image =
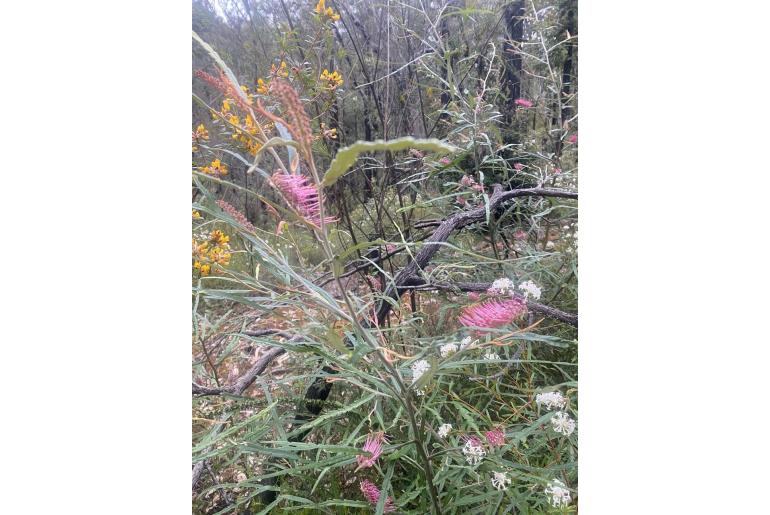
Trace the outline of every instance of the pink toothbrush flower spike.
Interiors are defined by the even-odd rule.
[[[378,432],[368,436],[362,450],[371,453],[371,456],[361,455],[357,456],[358,467],[357,469],[372,467],[381,454],[383,449],[382,444],[385,440],[384,433]]]
[[[501,300],[494,299],[470,305],[465,308],[459,317],[458,322],[467,327],[478,327],[495,328],[507,325],[511,323],[526,312],[526,306],[524,302],[517,298]]]
[[[368,480],[364,480],[360,482],[360,490],[369,503],[376,506],[379,500],[381,493],[378,487]],[[383,513],[387,513],[395,511],[395,507],[392,498],[388,497],[385,502]]]
[[[280,190],[287,200],[303,217],[316,226],[320,226],[320,204],[318,192],[316,186],[310,182],[308,178],[300,174],[289,174],[281,172],[277,172],[272,176],[272,180],[276,187]],[[324,223],[330,223],[336,220],[332,217],[324,217]]]

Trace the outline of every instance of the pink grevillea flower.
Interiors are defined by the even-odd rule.
[[[470,187],[476,184],[475,179],[468,175],[464,175],[460,181],[461,185],[465,186],[466,187]]]
[[[518,240],[522,240],[527,239],[527,233],[524,231],[520,229],[521,230],[517,230],[514,234],[514,238]]]
[[[534,103],[529,100],[524,98],[518,98],[513,102],[517,105],[522,107],[529,108],[533,107]]]
[[[371,453],[371,456],[361,455],[357,456],[358,467],[357,469],[372,467],[382,452],[382,443],[385,441],[384,432],[377,432],[368,436],[362,450]]]
[[[567,141],[572,144],[576,144],[578,140],[578,134],[576,133],[571,135],[567,138]]]
[[[367,501],[376,506],[379,500],[381,493],[378,487],[368,480],[364,480],[360,482],[360,489]],[[392,498],[388,497],[385,502],[383,513],[387,513],[395,511],[395,507]]]
[[[451,161],[449,158],[443,157],[445,158],[442,158],[438,161],[443,165],[448,165],[452,162]]]
[[[559,168],[554,168],[554,174],[557,175],[561,174],[562,172],[563,171]]]
[[[283,194],[291,205],[305,218],[316,226],[320,226],[320,204],[318,192],[316,186],[310,182],[308,178],[300,174],[288,174],[281,172],[277,172],[272,176],[272,180],[275,185]],[[324,222],[329,223],[336,220],[332,217],[325,217]]]
[[[521,171],[523,168],[523,164],[521,163],[514,163],[514,165],[513,166],[516,171]]]
[[[493,430],[485,432],[485,435],[487,442],[491,447],[501,446],[505,446],[505,433],[501,429],[497,428]]]
[[[462,325],[467,326],[494,328],[504,326],[509,324],[526,312],[526,305],[521,299],[513,298],[514,299],[498,300],[496,299],[470,305],[464,309],[458,320]]]

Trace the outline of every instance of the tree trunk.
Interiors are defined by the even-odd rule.
[[[519,49],[523,39],[523,18],[525,9],[523,0],[515,0],[507,5],[504,12],[504,20],[507,36],[503,44],[503,54],[504,70],[502,76],[501,90],[505,96],[502,115],[504,123],[503,133],[505,144],[518,143],[518,137],[513,123],[516,107],[515,100],[521,97],[522,58]]]

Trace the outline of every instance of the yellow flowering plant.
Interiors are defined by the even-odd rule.
[[[340,15],[334,11],[331,7],[325,7],[325,0],[319,0],[314,10],[315,13],[323,20],[329,20],[334,23],[340,19]]]
[[[319,79],[327,83],[327,89],[333,90],[342,85],[344,81],[341,75],[338,71],[334,71],[330,73],[328,69],[324,69],[320,75]]]

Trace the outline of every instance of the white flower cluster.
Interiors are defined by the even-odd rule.
[[[472,340],[470,336],[468,336],[464,338],[460,341],[459,348],[461,351],[470,345]]]
[[[542,291],[533,281],[529,280],[523,282],[519,284],[518,289],[524,294],[525,298],[531,297],[536,300],[540,299]]]
[[[411,365],[412,375],[413,373],[412,382],[412,386],[416,383],[425,372],[431,368],[427,360],[422,359],[417,361]],[[424,392],[420,389],[416,389],[415,392],[418,395],[423,395]]]
[[[452,429],[452,425],[450,424],[445,423],[440,426],[437,433],[438,433],[439,437],[444,438],[446,438],[451,431]]]
[[[509,296],[514,294],[514,284],[510,279],[506,278],[499,278],[501,279],[496,279],[488,289],[487,292],[492,295]]]
[[[551,418],[551,422],[554,430],[555,431],[562,434],[566,436],[570,436],[574,432],[576,425],[575,421],[571,419],[567,413],[559,411]]]
[[[506,473],[502,472],[495,472],[491,480],[492,484],[496,489],[501,490],[507,490],[507,484],[509,484],[513,481],[509,478],[508,478]]]
[[[411,365],[411,369],[413,374],[412,384],[416,383],[423,374],[431,368],[427,360],[422,359],[417,361]]]
[[[548,392],[540,393],[536,395],[535,401],[538,406],[543,406],[544,404],[546,408],[550,410],[554,408],[563,409],[566,405],[567,400],[558,390],[553,392]]]
[[[566,407],[567,400],[559,391],[541,393],[536,395],[535,401],[538,406],[544,406],[549,410],[555,409],[562,410]],[[576,425],[575,421],[565,412],[561,411],[557,411],[551,419],[553,430],[566,436],[570,436],[575,431]]]
[[[551,497],[550,502],[552,506],[556,507],[567,506],[571,500],[571,495],[565,484],[557,479],[553,479],[545,489],[545,494]]]
[[[440,354],[442,358],[445,358],[452,354],[456,353],[458,350],[458,345],[454,343],[448,343],[440,347]]]
[[[484,359],[488,361],[492,361],[499,360],[501,359],[499,355],[496,353],[490,351],[484,354]]]
[[[486,452],[482,446],[473,440],[469,440],[463,447],[462,451],[466,458],[466,461],[471,465],[476,465],[481,462],[486,454]]]

